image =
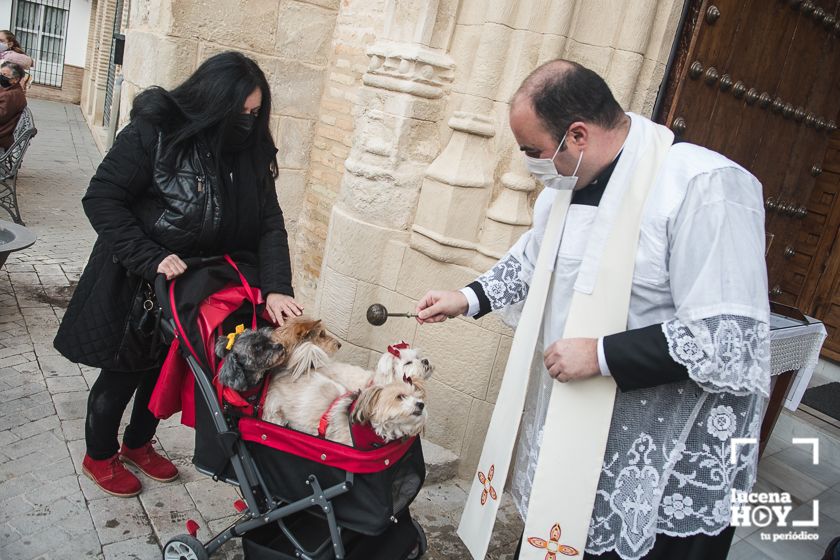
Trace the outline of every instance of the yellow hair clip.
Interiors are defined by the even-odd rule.
[[[240,324],[235,327],[235,332],[227,334],[228,342],[226,346],[226,350],[230,350],[234,343],[237,336],[242,333],[245,329],[244,324]]]

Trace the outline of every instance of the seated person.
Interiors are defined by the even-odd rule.
[[[20,82],[21,87],[25,93],[29,86],[31,81],[30,71],[34,65],[33,59],[26,54],[14,34],[8,30],[0,30],[0,64],[7,62],[16,63],[22,67],[24,74]]]
[[[0,30],[0,61],[15,63],[21,66],[24,72],[28,72],[34,64],[33,59],[26,54],[21,45],[13,34],[8,30]]]
[[[14,63],[6,62],[0,66],[0,148],[7,150],[14,142],[14,132],[21,114],[27,104],[26,97],[20,85],[20,81],[24,74],[23,70],[20,65]]]

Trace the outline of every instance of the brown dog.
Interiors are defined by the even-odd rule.
[[[326,415],[329,427],[324,437],[351,446],[350,422],[371,424],[376,433],[386,441],[420,433],[426,421],[424,380],[431,371],[428,361],[412,354],[406,354],[407,363],[416,361],[419,368],[417,382],[412,382],[408,366],[396,368],[376,384],[373,371],[334,361],[331,356],[341,347],[339,341],[327,333],[320,321],[298,316],[276,329],[272,335],[273,340],[287,348],[289,358],[284,368],[276,372],[269,383],[262,413],[263,420],[317,436],[322,415]],[[358,403],[351,419],[350,405],[358,397]]]
[[[321,321],[305,316],[300,316],[287,319],[283,325],[275,329],[271,336],[274,342],[281,344],[286,350],[287,356],[291,355],[295,348],[303,342],[310,342],[319,347],[331,356],[341,347],[341,343],[335,338],[328,334]]]
[[[281,425],[286,425],[290,418],[301,416],[301,409],[311,406],[310,399],[304,394],[312,385],[309,378],[313,372],[318,370],[331,361],[330,357],[342,346],[339,341],[327,333],[320,320],[316,320],[303,316],[288,319],[284,325],[275,329],[272,335],[272,340],[286,348],[288,358],[285,368],[275,372],[268,386],[262,416],[264,420]],[[335,383],[335,391],[344,392],[344,388]]]

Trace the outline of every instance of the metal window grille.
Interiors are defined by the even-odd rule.
[[[13,0],[12,11],[12,31],[26,54],[32,58],[34,63],[29,72],[34,83],[57,87],[62,85],[70,0]]]
[[[106,127],[110,124],[111,112],[111,108],[113,100],[113,92],[116,73],[116,66],[114,58],[115,50],[115,42],[112,37],[111,50],[109,62],[104,105],[103,119],[103,123]],[[116,5],[113,28],[113,37],[119,34],[121,27],[123,8],[124,4],[123,0],[117,0]]]

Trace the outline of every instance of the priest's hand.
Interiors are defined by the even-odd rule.
[[[600,369],[597,350],[597,338],[572,338],[558,340],[549,346],[544,353],[544,363],[551,377],[560,382],[565,382],[593,377],[600,375]]]
[[[427,292],[416,306],[417,320],[420,324],[429,323],[436,323],[444,321],[448,318],[454,317],[465,314],[469,308],[469,304],[465,295],[459,291],[445,291],[433,290]]]

